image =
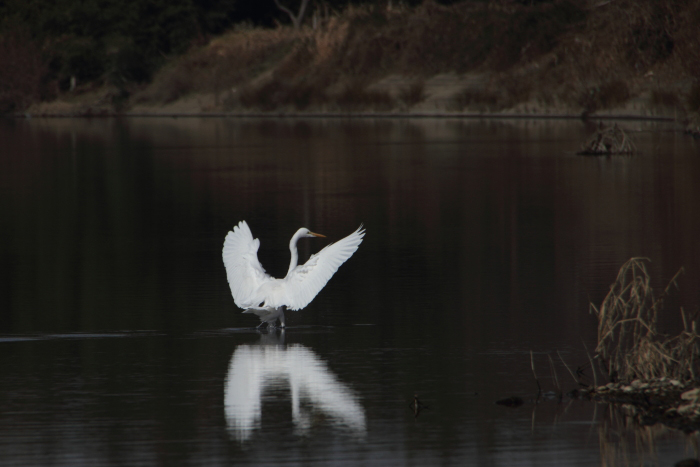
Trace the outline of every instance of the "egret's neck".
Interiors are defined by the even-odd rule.
[[[290,241],[289,245],[291,256],[290,265],[288,271],[287,276],[297,267],[298,263],[298,253],[296,244],[302,234],[302,228],[296,232]]]

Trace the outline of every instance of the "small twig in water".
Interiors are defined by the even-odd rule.
[[[578,383],[579,382],[572,371],[568,366],[561,355],[559,351],[557,349],[557,354],[567,370],[570,374],[576,383]]]
[[[533,352],[531,350],[531,366],[533,373],[533,375],[538,387],[538,393],[537,398],[539,399],[540,396],[542,392],[540,383],[539,382],[538,378],[535,371],[534,360]]]
[[[561,399],[563,393],[561,389],[561,387],[558,380],[558,376],[554,366],[554,363],[552,357],[548,353],[548,356],[550,364],[550,368],[552,375],[553,379],[555,382],[557,390],[557,394],[560,399]]]
[[[582,341],[583,344],[590,362],[591,370],[593,374],[594,382],[594,387],[596,388],[598,387],[597,376],[593,362],[585,342]]]
[[[422,410],[430,408],[428,407],[421,402],[418,398],[417,394],[414,395],[414,399],[409,405],[409,407],[413,410],[414,414],[414,417],[417,418],[420,413],[421,409]]]

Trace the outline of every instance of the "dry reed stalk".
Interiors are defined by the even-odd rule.
[[[578,154],[585,155],[601,155],[624,154],[632,154],[636,152],[636,146],[622,129],[616,123],[612,126],[606,127],[601,123],[600,127],[584,146]]]
[[[557,349],[557,354],[567,370],[577,384],[579,382],[578,380],[572,371],[563,358],[560,352]]]
[[[336,60],[339,52],[346,44],[350,33],[350,22],[348,18],[344,20],[334,15],[324,27],[318,29],[313,37],[314,43],[315,53],[313,65],[323,67]]]
[[[561,399],[563,392],[559,383],[557,374],[552,357],[548,353],[548,357],[550,364],[550,370],[551,374],[556,386],[557,390],[557,396]]]
[[[697,316],[689,317],[681,307],[680,313],[684,323],[684,329],[678,336],[670,337],[660,334],[657,329],[657,320],[659,312],[663,310],[663,298],[667,296],[672,286],[677,286],[677,280],[683,269],[682,267],[671,280],[659,298],[655,298],[646,266],[647,258],[632,258],[623,265],[603,302],[599,308],[590,305],[591,312],[596,315],[599,321],[596,352],[603,363],[611,381],[615,382],[619,380],[629,382],[635,379],[651,380],[665,377],[682,381],[695,380],[698,371],[697,364],[700,351],[700,336],[696,331],[695,320]]]
[[[598,387],[597,375],[593,361],[593,360],[588,350],[588,348],[585,343],[584,341],[583,343],[584,347],[586,351],[589,361],[592,373],[593,373],[594,385],[596,387]]]
[[[533,375],[538,387],[538,400],[542,392],[540,383],[535,370],[534,360],[534,356],[532,351],[530,351],[531,357],[531,370],[532,368]]]

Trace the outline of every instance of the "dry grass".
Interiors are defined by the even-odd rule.
[[[636,147],[633,142],[622,128],[616,123],[611,126],[606,126],[601,122],[598,129],[595,134],[591,137],[578,154],[583,155],[602,155],[625,154],[632,154],[636,152]]]
[[[694,112],[700,110],[700,35],[696,32],[700,19],[700,0],[634,0],[460,1],[444,6],[428,0],[413,8],[397,1],[390,10],[383,1],[374,5],[352,6],[332,14],[327,11],[316,27],[262,29],[242,24],[204,46],[196,47],[167,64],[144,90],[131,97],[130,104],[166,104],[190,94],[214,94],[215,107],[230,111],[238,108],[281,109],[359,109],[364,103],[375,109],[409,108],[425,99],[425,90],[420,81],[442,73],[461,74],[471,73],[488,76],[487,83],[465,91],[453,101],[458,109],[499,111],[528,102],[586,112],[619,106],[632,98],[652,91],[650,105]],[[0,63],[9,65],[0,70],[0,110],[21,109],[37,97],[49,99],[46,82],[52,80],[48,68],[34,59],[44,53],[40,43],[32,47],[27,40],[0,37]],[[372,84],[390,75],[419,77],[414,85],[385,94],[372,91]]]
[[[642,258],[632,258],[621,267],[616,280],[611,286],[610,291],[599,308],[591,304],[591,312],[597,316],[599,323],[597,353],[612,383],[619,381],[628,383],[636,379],[647,381],[662,378],[672,378],[682,382],[696,381],[700,373],[700,336],[697,332],[695,316],[691,317],[681,308],[680,312],[685,327],[675,338],[661,334],[657,328],[657,318],[663,307],[663,300],[673,286],[677,286],[676,280],[682,272],[682,268],[671,280],[659,298],[655,298],[646,266],[649,260]]]
[[[147,91],[138,96],[137,102],[155,102],[164,103],[171,102],[191,92],[209,92],[221,94],[224,99],[232,87],[246,82],[261,73],[283,62],[290,54],[296,45],[306,37],[306,33],[287,28],[279,28],[270,30],[242,28],[237,29],[214,40],[206,47],[192,50],[161,70],[156,76]]]
[[[370,109],[390,109],[400,103],[409,108],[425,98],[425,81],[420,79],[393,98],[387,93],[367,90],[367,85],[391,73],[422,77],[449,71],[463,72],[482,66],[504,70],[553,49],[562,33],[585,17],[583,10],[572,1],[559,0],[552,3],[525,6],[507,2],[495,5],[467,2],[444,6],[428,1],[415,8],[400,7],[388,10],[382,6],[352,7],[327,19],[317,29],[281,27],[271,30],[240,28],[225,35],[205,47],[191,51],[158,74],[149,89],[140,95],[137,101],[167,103],[192,92],[215,92],[229,108],[237,106],[269,110],[288,108],[302,109],[316,107],[354,110],[368,104]],[[509,89],[505,98],[499,98],[499,106],[504,108],[511,99]],[[304,97],[308,89],[314,90],[314,97]],[[266,91],[272,91],[274,96],[268,97]],[[240,92],[240,99],[231,97]]]
[[[572,0],[554,0],[550,2],[514,2],[508,0],[489,2],[458,2],[447,6],[428,1],[416,7],[398,6],[389,11],[382,5],[354,6],[328,16],[316,27],[261,29],[238,27],[202,48],[194,49],[165,68],[136,102],[167,103],[190,93],[214,93],[219,104],[229,111],[238,108],[281,109],[359,109],[366,104],[375,109],[408,108],[425,99],[423,79],[437,74],[474,72],[490,74],[490,81],[482,88],[466,90],[454,100],[457,108],[486,111],[503,110],[533,99],[548,105],[563,105],[589,112],[618,106],[645,90],[667,88],[662,81],[651,83],[645,76],[662,76],[658,71],[665,67],[671,70],[663,79],[690,80],[700,75],[700,36],[696,33],[700,17],[700,0],[618,0],[611,2],[580,2]],[[391,96],[367,90],[370,84],[392,74],[421,77],[414,85]],[[693,108],[698,100],[686,84],[680,104]],[[657,94],[653,105],[672,101],[672,96]]]

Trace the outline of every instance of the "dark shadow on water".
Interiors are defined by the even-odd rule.
[[[324,333],[331,332],[337,327],[333,326],[313,325],[298,325],[296,326],[288,326],[284,328],[274,328],[270,329],[266,327],[261,328],[255,327],[244,327],[226,328],[211,330],[196,331],[194,335],[215,335],[238,334],[254,334],[262,336],[290,332],[305,334],[314,333]]]
[[[79,332],[72,333],[50,334],[22,335],[12,335],[0,336],[0,343],[48,340],[69,340],[98,339],[148,337],[164,336],[165,334],[157,331],[149,330],[129,331],[101,333]]]

